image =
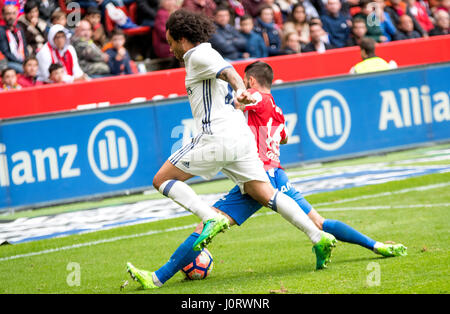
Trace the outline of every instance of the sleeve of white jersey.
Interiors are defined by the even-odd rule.
[[[207,49],[209,50],[204,50],[192,56],[192,69],[196,78],[204,80],[205,79],[217,78],[223,70],[232,66],[229,62],[225,61],[219,53],[213,49]]]

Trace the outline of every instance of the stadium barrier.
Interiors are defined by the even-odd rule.
[[[156,98],[186,95],[184,83],[185,69],[174,69],[176,70],[159,71],[143,74],[97,79],[90,82],[78,82],[68,85],[50,85],[17,91],[0,92],[0,119],[54,112],[102,107],[118,104],[138,102]],[[267,58],[263,60],[267,62],[275,69],[275,80],[289,82],[347,74],[352,67],[361,60],[359,47],[352,47],[330,50],[322,54],[314,52],[302,54]],[[401,41],[377,45],[377,55],[388,60],[395,60],[400,67],[450,61],[450,35],[427,38]],[[233,63],[241,75],[245,67],[250,61]]]
[[[51,204],[148,189],[151,185],[153,176],[170,154],[189,141],[195,130],[187,98],[181,98],[157,101],[43,116],[3,120],[0,125],[0,211]],[[450,141],[450,100],[448,78],[450,74],[450,63],[421,66],[363,75],[284,84],[274,87],[273,94],[277,104],[284,110],[289,143],[281,146],[281,161],[285,166],[307,162],[329,160],[422,145],[427,142]]]

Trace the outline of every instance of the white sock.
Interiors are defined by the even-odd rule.
[[[164,284],[160,282],[160,281],[154,272],[152,274],[152,280],[154,284],[158,287],[162,287],[163,285]]]
[[[322,234],[321,230],[317,228],[317,227],[293,199],[281,192],[277,191],[274,195],[271,200],[271,208],[277,211],[280,215],[302,231],[309,237],[313,244],[317,243],[321,240]]]
[[[185,183],[181,181],[175,180],[166,180],[159,188],[160,192],[188,210],[200,218],[204,222],[217,216],[217,212],[212,209],[209,205],[202,201],[198,195]]]
[[[378,252],[378,248],[382,246],[383,246],[383,244],[379,242],[376,242],[374,246],[373,250],[376,254],[380,254]]]

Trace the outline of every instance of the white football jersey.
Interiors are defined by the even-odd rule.
[[[227,82],[218,78],[219,75],[223,70],[232,66],[229,62],[225,61],[222,57],[216,50],[212,48],[210,43],[203,43],[186,52],[183,57],[185,62],[186,75],[185,84],[193,116],[197,130],[204,134],[226,136],[230,133],[242,132],[246,132],[248,128],[242,111],[235,109],[233,105],[233,91]]]

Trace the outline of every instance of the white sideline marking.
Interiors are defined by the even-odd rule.
[[[381,206],[376,206],[354,207],[348,207],[338,208],[340,207],[332,208],[324,208],[320,209],[320,212],[344,211],[354,211],[375,210],[397,209],[422,208],[441,207],[446,207],[450,206],[450,203],[442,203],[440,204],[425,204],[403,205],[395,205],[389,206],[391,205]]]
[[[22,258],[41,255],[56,252],[89,246],[92,246],[105,243],[109,243],[127,239],[136,238],[150,235],[182,230],[196,227],[197,223],[188,225],[177,227],[160,230],[155,230],[143,233],[121,236],[89,242],[40,251],[0,258],[0,262]],[[315,207],[354,201],[358,200],[405,193],[413,191],[425,191],[431,189],[443,187],[450,185],[450,183],[443,183],[439,184],[436,184],[411,188],[390,192],[368,195],[331,202],[316,204]],[[318,211],[329,211],[372,210],[395,208],[435,207],[438,206],[450,206],[449,202],[441,204],[402,205],[388,206],[375,206],[359,207],[337,208],[323,208]],[[271,211],[272,212],[254,214],[251,218],[267,215],[271,215],[276,213]]]
[[[121,240],[134,238],[146,236],[156,234],[187,229],[189,228],[193,228],[197,226],[197,224],[188,225],[177,227],[160,230],[155,230],[143,233],[122,236],[106,239],[99,240],[95,241],[78,244],[40,251],[17,255],[8,257],[0,258],[0,262],[10,260],[26,257],[41,255],[56,252],[77,248],[96,245],[106,243],[116,242]]]
[[[442,183],[423,186],[416,187],[412,188],[408,188],[392,192],[386,192],[375,194],[358,196],[358,197],[344,199],[331,202],[326,202],[322,203],[314,204],[314,207],[324,206],[338,204],[348,202],[356,201],[373,198],[388,196],[390,196],[398,194],[402,194],[415,191],[425,191],[430,189],[434,189],[449,186],[450,182],[445,182],[447,183]]]

